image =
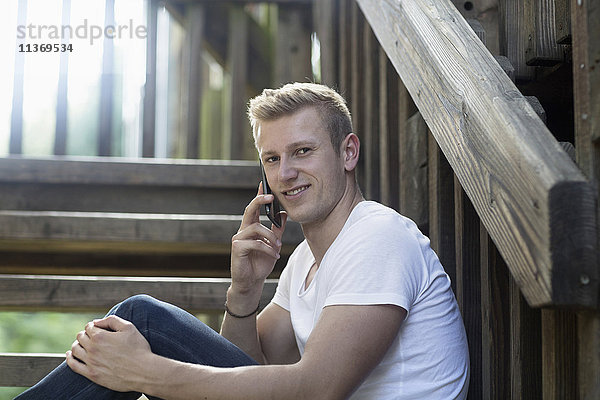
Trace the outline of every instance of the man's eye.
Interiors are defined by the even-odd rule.
[[[297,151],[297,154],[305,154],[311,150],[308,148],[302,148]]]
[[[271,156],[273,157],[269,157],[265,159],[266,164],[267,163],[270,163],[278,161],[279,158],[276,156]]]

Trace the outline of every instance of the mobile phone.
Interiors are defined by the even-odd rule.
[[[277,227],[281,229],[281,209],[280,204],[275,196],[273,202],[265,205],[265,212],[270,221]],[[263,187],[263,194],[272,194],[272,192],[266,178],[266,175],[261,161],[260,166],[261,170]]]

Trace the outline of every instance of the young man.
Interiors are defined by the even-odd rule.
[[[136,398],[141,393],[165,399],[248,399],[466,399],[469,376],[468,350],[463,324],[446,274],[426,239],[412,221],[377,203],[364,200],[354,176],[360,149],[344,100],[334,91],[322,85],[298,83],[267,91],[251,101],[249,112],[256,145],[274,196],[263,194],[262,187],[246,208],[240,229],[232,240],[231,266],[232,282],[227,294],[226,312],[220,336],[183,311],[145,296],[136,296],[114,307],[106,318],[89,323],[77,336],[64,364],[27,393],[22,398]],[[278,258],[287,216],[301,224],[306,240],[297,247],[283,272],[273,301],[256,317],[256,310],[265,280]],[[259,221],[260,207],[273,201],[275,195],[287,213],[282,215],[282,227],[265,227]]]

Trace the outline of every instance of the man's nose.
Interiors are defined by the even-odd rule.
[[[297,169],[293,162],[290,160],[282,158],[280,161],[279,169],[278,173],[278,177],[281,182],[283,182],[295,179],[297,176]]]

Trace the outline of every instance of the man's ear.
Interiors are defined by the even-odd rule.
[[[344,140],[342,145],[343,147],[343,151],[342,155],[344,158],[344,163],[346,171],[350,171],[354,170],[358,162],[360,150],[360,141],[358,137],[353,133],[349,133]]]

